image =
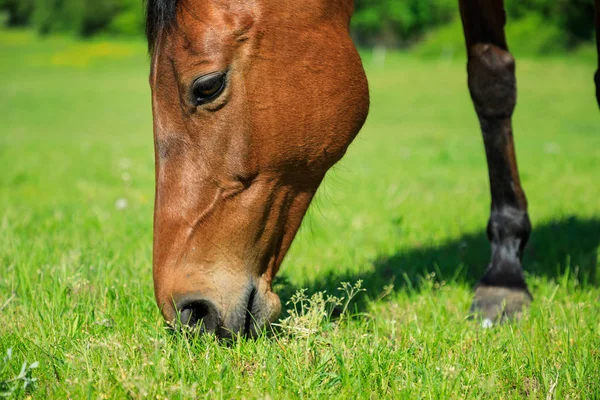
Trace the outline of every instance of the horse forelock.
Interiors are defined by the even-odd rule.
[[[151,54],[154,51],[157,41],[163,30],[168,29],[175,24],[177,15],[177,8],[180,0],[146,0],[146,34],[148,42],[148,47]]]

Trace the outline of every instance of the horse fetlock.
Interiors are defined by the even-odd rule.
[[[515,60],[509,52],[491,44],[476,44],[469,49],[468,72],[468,85],[478,116],[484,119],[490,119],[509,118],[513,113],[516,103],[516,93]]]
[[[524,310],[529,307],[533,299],[527,288],[517,288],[497,286],[489,286],[481,284],[476,289],[473,302],[469,312],[471,318],[476,318],[481,321],[483,327],[489,327],[497,323],[519,320],[522,316]]]
[[[531,233],[532,227],[527,211],[511,206],[507,206],[501,208],[492,210],[487,227],[487,234],[489,239],[492,244],[496,243],[500,243],[514,239],[518,239],[520,243],[520,251],[525,246]],[[518,255],[520,259],[521,254]]]

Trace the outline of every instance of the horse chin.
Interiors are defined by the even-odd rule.
[[[236,279],[233,275],[221,272],[213,275],[207,279],[190,283],[184,290],[177,291],[169,290],[163,293],[157,301],[162,305],[161,309],[164,317],[168,324],[175,328],[180,327],[196,334],[212,333],[221,339],[228,339],[238,336],[244,336],[254,338],[260,336],[279,315],[281,310],[281,302],[279,296],[272,291],[270,278],[265,276],[242,279]],[[215,281],[220,284],[214,286]]]

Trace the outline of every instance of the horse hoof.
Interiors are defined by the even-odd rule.
[[[527,289],[489,286],[480,285],[476,289],[474,299],[471,307],[469,313],[471,317],[481,321],[482,327],[489,328],[498,323],[502,323],[508,321],[516,321],[520,319],[522,315],[523,309],[529,307],[533,298]]]

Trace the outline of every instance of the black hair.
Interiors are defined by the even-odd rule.
[[[148,42],[148,48],[151,54],[152,53],[159,37],[165,29],[170,29],[175,24],[178,4],[180,0],[146,0],[146,34]]]

